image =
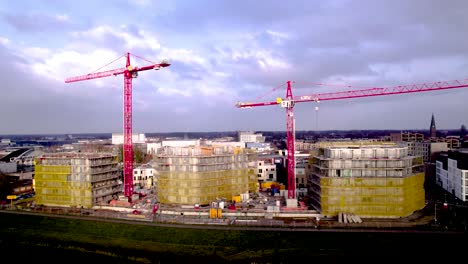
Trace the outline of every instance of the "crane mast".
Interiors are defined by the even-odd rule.
[[[124,195],[129,198],[129,201],[131,201],[131,197],[134,191],[133,180],[133,153],[132,130],[132,79],[137,76],[137,72],[131,72],[130,55],[127,51],[126,58],[126,69],[124,72],[124,88],[123,105],[124,103],[123,119],[124,141],[123,146],[124,186]]]
[[[286,110],[286,123],[287,145],[287,167],[288,199],[296,199],[295,165],[296,165],[295,156],[295,120],[293,110],[296,103],[346,99],[389,95],[406,94],[411,93],[424,92],[462,88],[468,88],[468,79],[462,80],[442,81],[417,84],[403,85],[392,87],[381,88],[377,87],[364,89],[327,93],[314,94],[294,97],[292,93],[291,81],[287,81],[286,95],[285,99],[278,98],[274,101],[260,102],[237,102],[236,107],[245,109],[255,107],[262,106],[279,105]]]
[[[66,78],[64,83],[68,83],[81,81],[118,75],[123,74],[124,78],[123,101],[123,132],[124,136],[123,149],[123,163],[124,185],[124,194],[131,203],[131,197],[134,191],[133,180],[133,157],[132,126],[132,79],[137,77],[139,71],[153,70],[158,70],[164,67],[170,66],[170,64],[164,61],[160,63],[153,64],[141,67],[132,67],[130,59],[130,53],[128,52],[124,55],[126,58],[126,63],[125,68],[120,68],[106,71],[98,72],[80,76]]]
[[[295,156],[295,122],[293,108],[295,103],[293,99],[292,91],[291,86],[291,82],[287,80],[286,100],[281,102],[281,106],[286,109],[286,119],[287,147],[287,168],[288,198],[293,200],[296,196],[295,191],[296,187],[295,176],[295,169],[296,165]]]

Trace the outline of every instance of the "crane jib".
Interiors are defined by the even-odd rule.
[[[293,160],[288,166],[288,198],[294,199],[296,195],[295,190],[295,174],[294,172],[295,166],[294,143],[295,145],[294,126],[294,119],[293,110],[295,103],[308,102],[317,102],[331,100],[336,100],[379,96],[403,94],[434,91],[468,87],[468,79],[458,80],[407,85],[403,85],[385,88],[377,87],[328,93],[316,94],[292,97],[291,81],[287,81],[286,99],[279,98],[275,101],[266,102],[246,103],[237,102],[236,107],[245,109],[260,106],[277,105],[279,104],[286,109],[287,121],[287,126],[286,130],[287,134],[287,144],[288,160]]]

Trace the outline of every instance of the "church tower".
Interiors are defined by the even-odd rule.
[[[434,114],[432,114],[430,129],[430,138],[436,138],[436,128]]]

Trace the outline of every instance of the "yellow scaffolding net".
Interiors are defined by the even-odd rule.
[[[224,198],[229,199],[234,195],[239,195],[250,191],[255,192],[258,190],[257,176],[254,168],[249,167],[249,162],[256,160],[256,154],[243,148],[225,146],[221,147],[180,147],[166,148],[156,156],[155,160],[158,173],[157,180],[157,190],[159,201],[163,203],[176,204],[207,204],[219,198]]]
[[[252,183],[252,178],[255,179],[253,170],[245,169],[239,169],[237,170],[229,170],[205,172],[188,172],[184,173],[178,172],[160,172],[158,179],[157,191],[160,202],[164,203],[187,204],[206,204],[218,198],[226,198],[228,199],[234,195],[238,195],[241,193],[245,193],[256,187],[255,182]]]
[[[386,217],[391,218],[404,217],[409,215],[425,206],[424,177],[424,173],[418,173],[411,176],[405,177],[351,177],[347,178],[329,177],[324,177],[320,179],[321,193],[321,211],[323,215],[330,216],[336,216],[340,212],[344,212],[353,213],[362,217]]]
[[[52,206],[76,206],[81,207],[81,206],[89,208],[92,207],[92,187],[90,182],[76,181],[73,178],[71,174],[71,165],[39,165],[41,162],[37,162],[35,168],[35,180],[36,204],[40,204]]]

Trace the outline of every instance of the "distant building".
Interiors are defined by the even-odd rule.
[[[295,150],[298,151],[309,151],[315,148],[315,143],[313,142],[300,141],[296,141],[295,144]]]
[[[257,180],[261,182],[264,181],[277,181],[277,173],[276,164],[270,162],[272,161],[268,159],[266,160],[258,160],[257,163]]]
[[[200,140],[165,140],[161,142],[163,148],[164,147],[181,147],[196,146],[200,146]]]
[[[461,144],[461,140],[456,136],[446,136],[445,138],[443,137],[430,138],[428,141],[433,142],[444,142],[450,150],[451,149],[456,149],[460,148]]]
[[[270,143],[251,142],[248,142],[244,144],[246,144],[246,148],[249,149],[255,150],[257,152],[268,152],[272,150],[271,145]]]
[[[461,145],[460,138],[456,136],[447,136],[445,139],[446,144],[447,142],[447,147],[450,149],[456,149],[460,148]]]
[[[265,137],[260,133],[255,133],[251,131],[239,131],[238,133],[239,141],[242,142],[254,142],[261,143],[265,142]]]
[[[420,156],[422,157],[424,162],[435,162],[435,158],[434,155],[441,152],[448,151],[449,149],[446,143],[444,142],[431,142],[425,141],[427,142],[411,142],[412,143],[411,145],[413,149],[413,152],[409,151],[408,152],[409,155],[416,156]],[[409,147],[410,143],[408,146]]]
[[[297,164],[295,170],[296,176],[295,174],[296,188],[296,193],[298,198],[300,198],[306,195],[307,193],[307,188],[306,188],[308,180],[307,181],[306,168],[306,164],[302,163],[303,164]]]
[[[32,148],[28,151],[23,153],[23,154],[16,157],[12,159],[12,161],[17,163],[19,167],[30,166],[34,166],[34,159],[40,156],[44,153],[41,147],[37,147],[39,148]]]
[[[395,142],[419,142],[424,140],[424,134],[420,133],[404,132],[400,132],[398,133],[390,133],[390,141]]]
[[[0,172],[6,174],[12,173],[16,173],[17,171],[17,163],[15,162],[1,162],[0,160]]]
[[[34,191],[33,184],[33,180],[31,179],[20,179],[13,182],[13,189],[11,194],[16,195],[21,195],[31,193]]]
[[[449,149],[446,142],[435,142],[425,141],[423,142],[405,142],[410,146],[411,144],[413,152],[408,151],[408,155],[417,156],[421,156],[423,159],[425,170],[425,181],[424,185],[427,192],[433,189],[435,184],[435,175],[436,167],[435,158],[439,153],[450,150]]]
[[[10,145],[12,143],[10,139],[4,138],[3,137],[0,141],[0,144],[3,145]]]
[[[390,141],[395,142],[399,142],[403,141],[402,138],[402,134],[401,132],[399,133],[390,133]]]
[[[434,162],[433,158],[435,154],[449,149],[458,148],[460,147],[460,141],[458,137],[449,136],[445,138],[441,137],[437,137],[437,133],[435,121],[434,114],[432,114],[429,132],[429,138],[425,139],[423,133],[413,133],[407,132],[395,133],[391,133],[390,136],[391,141],[399,143],[402,142],[408,147],[408,155],[413,156],[422,156],[425,163],[426,162]]]
[[[310,190],[314,207],[326,216],[337,216],[340,212],[353,213],[362,217],[372,217],[393,218],[404,217],[409,215],[425,206],[424,176],[422,157],[409,156],[407,147],[399,146],[386,146],[382,144],[371,146],[360,146],[355,143],[348,145],[332,146],[332,145],[321,147],[311,159],[309,181],[311,185]]]
[[[90,208],[97,205],[106,204],[113,199],[118,197],[122,190],[122,186],[119,180],[118,160],[116,155],[92,153],[56,153],[54,154],[45,154],[40,157],[35,159],[35,177],[36,203],[50,206],[81,207]]]
[[[424,140],[424,134],[420,133],[403,132],[401,135],[402,137],[402,141],[411,141],[420,142]]]
[[[463,142],[465,138],[465,137],[467,134],[467,130],[465,126],[466,125],[461,125],[460,132],[460,140]]]
[[[208,140],[204,142],[206,143],[205,144],[209,146],[219,147],[234,148],[246,148],[246,144],[245,142],[235,141],[214,141]]]
[[[133,180],[134,186],[138,186],[141,188],[147,188],[149,189],[155,186],[155,178],[154,180],[155,169],[148,165],[142,165],[133,169]]]
[[[432,114],[430,128],[429,132],[430,138],[436,138],[437,136],[437,134],[435,122],[434,114]]]
[[[160,142],[153,142],[145,144],[147,145],[147,154],[154,154],[156,153],[158,149],[162,147],[162,143]]]
[[[198,139],[194,140],[184,139],[182,140],[164,140],[160,142],[155,142],[147,143],[146,146],[148,155],[149,154],[156,154],[160,148],[167,147],[175,147],[173,148],[181,147],[200,146],[202,141]]]
[[[124,135],[121,133],[112,133],[112,144],[115,145],[123,144],[124,142]],[[146,143],[146,138],[145,134],[141,133],[139,134],[133,133],[132,136],[132,143]]]
[[[448,152],[439,154],[436,159],[436,184],[443,188],[445,190],[450,193],[455,197],[465,202],[468,201],[468,150],[460,150],[458,151],[448,151]]]

